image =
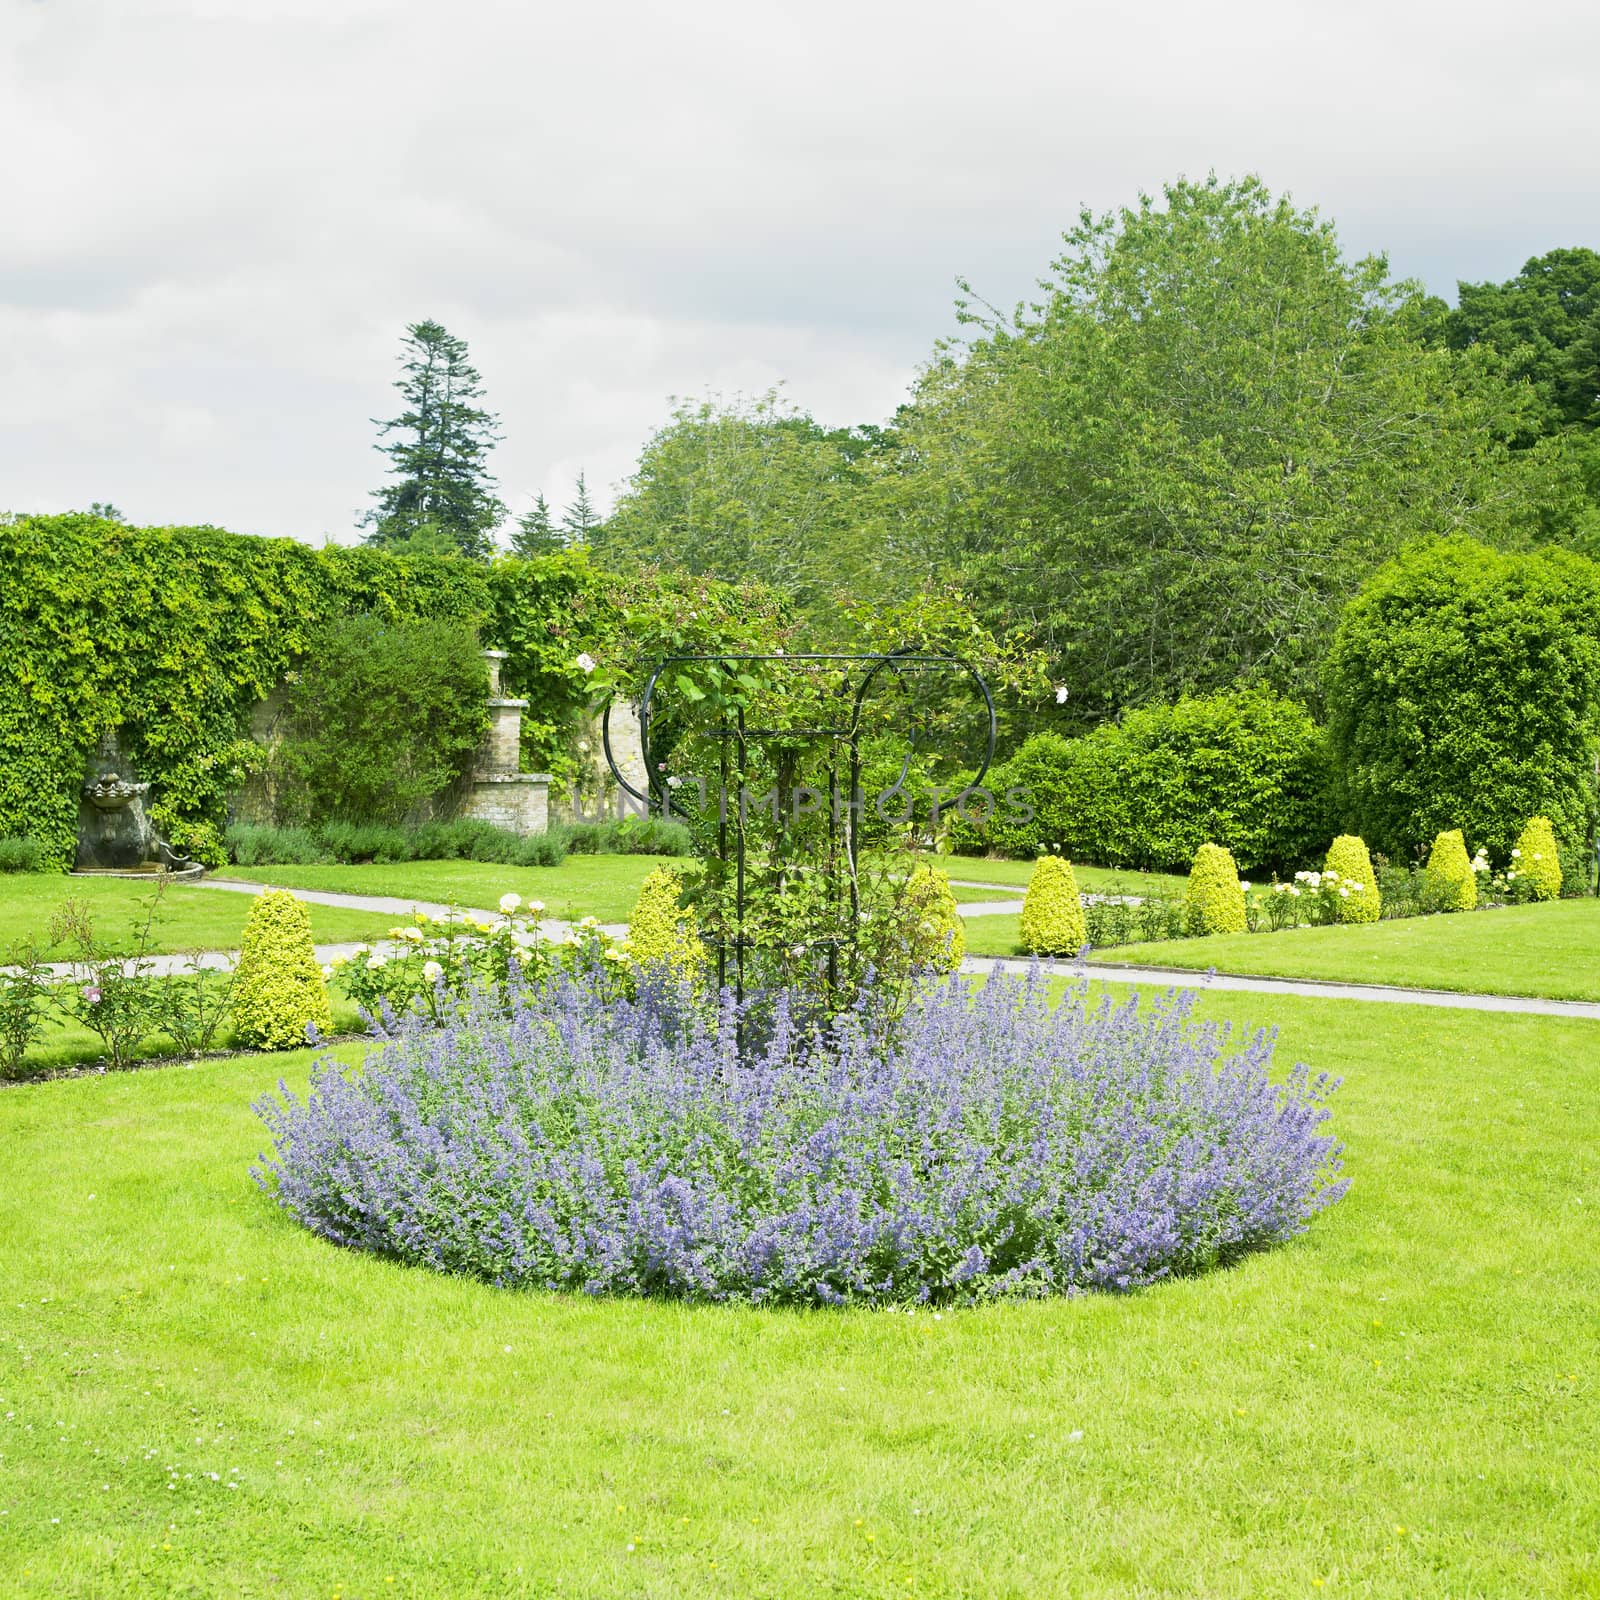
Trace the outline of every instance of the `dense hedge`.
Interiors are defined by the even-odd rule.
[[[1546,814],[1564,845],[1592,836],[1596,809],[1595,761],[1600,742],[1600,565],[1568,551],[1501,554],[1463,537],[1417,547],[1379,571],[1351,603],[1337,633],[1326,670],[1331,739],[1353,821],[1372,847],[1392,855],[1412,856],[1440,831],[1459,828],[1503,865],[1527,817]]]
[[[262,755],[248,737],[251,711],[303,656],[316,631],[341,616],[462,621],[510,653],[502,677],[508,691],[532,701],[525,720],[527,765],[559,774],[570,762],[562,741],[601,683],[627,684],[642,654],[676,648],[732,648],[773,634],[776,605],[766,593],[705,579],[617,578],[592,568],[581,552],[485,565],[452,557],[398,557],[370,547],[311,547],[292,540],[239,536],[216,528],[136,528],[84,514],[0,518],[0,835],[37,839],[47,866],[68,866],[74,853],[79,789],[89,754],[105,732],[116,728],[132,763],[150,782],[155,819],[172,840],[218,853],[227,800]],[[614,655],[611,674],[590,675],[578,657]]]
[[[988,782],[998,795],[1015,786],[1031,792],[1034,819],[1020,824],[1004,807],[988,827],[956,826],[957,848],[993,848],[1017,856],[1055,849],[1075,859],[1111,866],[1186,869],[1201,845],[1212,841],[1227,847],[1246,870],[1267,866],[1289,867],[1320,852],[1334,829],[1325,739],[1305,707],[1255,691],[1181,699],[1176,705],[1140,709],[1075,741],[1044,733],[1029,740]]]

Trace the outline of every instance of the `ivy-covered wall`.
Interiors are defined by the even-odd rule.
[[[397,557],[370,547],[311,547],[292,540],[241,536],[216,528],[135,528],[82,514],[0,517],[0,836],[35,837],[53,865],[68,867],[74,854],[80,788],[88,755],[109,729],[147,781],[156,823],[176,845],[213,847],[229,801],[261,755],[249,736],[251,714],[303,654],[308,636],[324,621],[346,613],[472,621],[485,641],[508,651],[502,678],[508,692],[531,701],[524,720],[524,765],[563,776],[572,770],[579,713],[606,687],[629,687],[641,661],[676,650],[764,647],[783,638],[775,598],[758,589],[697,578],[619,577],[595,569],[581,551],[486,564],[449,557]]]
[[[293,664],[310,629],[334,614],[369,611],[388,616],[452,617],[481,623],[490,611],[488,574],[477,564],[445,558],[398,558],[367,548],[313,548],[291,540],[244,537],[214,528],[138,528],[73,514],[0,518],[0,834],[36,837],[53,865],[70,865],[75,845],[79,790],[88,753],[114,728],[126,753],[153,785],[151,797],[159,825],[179,842],[193,842],[197,825],[216,825],[257,753],[247,738],[250,712]]]

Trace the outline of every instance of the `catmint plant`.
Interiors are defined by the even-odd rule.
[[[631,1000],[608,992],[589,972],[557,972],[516,992],[510,1009],[479,991],[441,1028],[410,1017],[357,1068],[324,1058],[304,1099],[286,1088],[257,1104],[274,1146],[254,1175],[294,1218],[333,1243],[509,1287],[772,1304],[934,1304],[1136,1287],[1216,1266],[1294,1235],[1345,1192],[1340,1145],[1324,1129],[1333,1083],[1300,1067],[1275,1076],[1270,1034],[1239,1036],[1194,1018],[1192,994],[1114,1004],[1077,986],[1053,1004],[1044,977],[992,977],[976,991],[961,977],[921,991],[899,1017],[864,983],[853,1008],[813,1027],[800,1023],[787,995],[772,997],[756,1044],[729,996],[714,1008],[648,981]]]

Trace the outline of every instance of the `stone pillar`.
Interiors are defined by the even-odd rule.
[[[476,817],[521,835],[543,831],[548,827],[550,775],[520,772],[520,723],[529,701],[503,696],[499,674],[507,653],[487,648],[483,653],[488,665],[490,727],[476,755],[471,785],[461,809],[461,815]]]

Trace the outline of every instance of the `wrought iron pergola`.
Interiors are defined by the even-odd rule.
[[[732,955],[732,985],[740,1002],[744,997],[746,952],[760,947],[746,936],[747,808],[743,781],[753,746],[799,746],[816,753],[814,770],[825,775],[826,793],[803,784],[799,788],[826,801],[827,826],[819,851],[840,896],[849,898],[846,926],[855,930],[859,908],[857,870],[861,843],[863,750],[868,696],[882,682],[902,691],[906,701],[905,750],[895,779],[873,799],[880,808],[885,797],[904,796],[910,818],[912,803],[905,786],[918,752],[929,744],[930,729],[919,719],[910,687],[914,675],[965,677],[976,689],[983,706],[983,755],[971,780],[939,803],[958,807],[981,786],[993,759],[997,730],[993,696],[978,669],[956,656],[907,650],[869,654],[798,653],[792,654],[675,655],[659,661],[646,682],[638,713],[646,789],[641,793],[620,770],[612,748],[609,703],[602,718],[602,744],[609,769],[623,792],[652,812],[671,817],[673,795],[684,779],[670,773],[651,743],[657,691],[669,669],[714,666],[732,677],[754,665],[769,671],[837,669],[838,679],[830,691],[845,713],[821,726],[769,727],[749,725],[743,708],[700,732],[716,739],[719,783],[715,856],[734,879],[733,936],[716,939],[719,987],[730,984],[729,959]],[[800,812],[775,788],[773,813],[780,842],[794,828]],[[837,981],[840,947],[854,938],[832,937],[809,942],[827,948],[830,982]],[[738,776],[737,804],[729,810],[729,776]],[[692,777],[705,807],[704,777]],[[840,775],[847,780],[841,805]]]

